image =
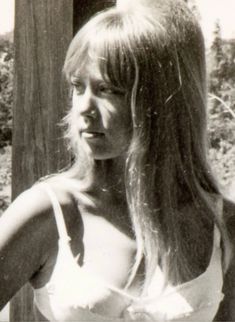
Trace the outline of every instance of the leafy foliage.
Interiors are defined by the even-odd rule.
[[[218,20],[215,25],[214,40],[211,47],[210,59],[209,82],[208,86],[210,91],[209,98],[209,122],[208,127],[210,139],[210,156],[213,167],[221,183],[227,185],[235,179],[235,98],[235,40],[222,40],[220,26]]]
[[[1,148],[0,151],[0,215],[6,209],[10,202],[11,189],[10,184],[11,186],[11,146],[6,146],[8,147]]]
[[[13,44],[9,41],[5,39],[0,39],[0,148],[8,145],[11,143],[12,133],[12,114],[13,92]]]
[[[12,125],[12,115],[13,93],[13,44],[8,37],[1,37],[0,40],[0,214],[8,205],[10,201],[11,168],[11,149]]]

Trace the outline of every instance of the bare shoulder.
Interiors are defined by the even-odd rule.
[[[0,306],[0,310],[15,293],[28,281],[32,280],[41,270],[56,254],[58,246],[58,240],[59,236],[54,214],[50,199],[41,184],[35,184],[34,186],[21,193],[12,203],[0,218]],[[78,240],[81,241],[81,223],[79,214],[72,194],[68,189],[55,180],[52,185],[52,189],[54,190],[62,209],[67,229],[69,234],[72,238],[72,249],[78,248]]]
[[[40,249],[44,252],[46,248],[44,245],[48,246],[58,239],[51,202],[47,194],[39,183],[30,188],[21,193],[12,203],[4,213],[0,219],[0,246],[3,245],[12,244],[13,251],[16,245],[27,245],[27,250],[33,251],[36,247],[39,255]],[[66,209],[70,203],[68,195],[60,193],[59,196],[62,207]]]
[[[45,220],[49,212],[50,206],[49,202],[43,192],[35,186],[22,192],[11,204],[1,217],[2,224],[8,224],[10,229],[11,222],[13,224],[16,231],[21,227],[22,227],[28,223],[35,222],[39,223],[39,221]]]
[[[54,212],[52,208],[52,203],[49,195],[47,189],[48,187],[52,191],[58,202],[62,210],[66,224],[69,228],[72,224],[72,226],[78,221],[80,221],[81,217],[78,208],[78,199],[76,194],[77,186],[75,182],[60,175],[54,176],[45,181],[37,183],[32,189],[37,190],[46,201],[46,209],[50,208],[50,212]],[[46,182],[46,187],[44,186]]]
[[[55,219],[55,210],[52,205],[52,201],[49,194],[47,189],[48,187],[55,197],[62,211],[63,220],[67,231],[67,233],[71,240],[71,248],[75,256],[79,252],[81,252],[82,242],[84,229],[83,228],[83,222],[81,214],[79,208],[78,203],[78,199],[76,193],[77,187],[76,182],[63,177],[59,175],[58,176],[54,176],[44,182],[37,184],[32,188],[39,191],[38,192],[45,200],[45,208],[44,213],[49,213],[49,220],[48,231],[54,238],[57,244],[59,236],[58,232],[58,228]]]
[[[0,286],[0,310],[9,300],[25,283],[29,281],[36,272],[42,267],[46,260],[49,249],[52,247],[55,234],[55,230],[49,234],[49,229],[53,228],[50,212],[50,205],[45,196],[35,186],[20,194],[12,203],[0,218]]]
[[[54,212],[51,201],[46,191],[41,184],[35,184],[35,185],[21,193],[12,203],[4,213],[0,219],[0,246],[6,244],[12,243],[12,245],[16,243],[24,245],[28,245],[27,249],[33,251],[33,247],[37,247],[37,253],[46,254],[48,249],[52,248],[57,242],[59,237]],[[79,236],[79,228],[81,225],[80,218],[74,197],[68,189],[55,179],[50,184],[50,185],[54,191],[60,205],[64,216],[64,220],[68,230],[68,233],[74,234],[76,232]]]
[[[18,196],[16,198],[5,212],[1,219],[4,220],[8,219],[9,221],[14,218],[15,225],[19,224],[20,226],[26,222],[34,220],[40,220],[44,221],[44,220],[48,219],[52,211],[52,207],[51,202],[46,191],[43,187],[43,185],[39,183],[34,185],[30,188],[24,191]],[[73,204],[73,199],[71,195],[64,188],[60,188],[59,184],[55,185],[55,182],[52,188],[56,190],[56,193],[58,200],[62,207],[68,207]]]

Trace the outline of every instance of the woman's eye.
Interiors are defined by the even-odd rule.
[[[99,86],[99,92],[102,94],[119,95],[123,93],[123,91],[122,90],[110,85],[106,84],[103,84]]]
[[[83,94],[85,89],[84,90],[84,85],[82,83],[78,82],[73,82],[71,83],[74,90],[77,95],[79,95]]]
[[[99,91],[102,93],[112,94],[113,92],[112,88],[110,86],[106,85],[100,85],[99,87]]]
[[[78,94],[79,95],[84,93],[84,85],[83,87],[80,83],[80,85],[74,85],[74,89],[77,95]]]

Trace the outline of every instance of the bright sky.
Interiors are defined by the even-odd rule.
[[[235,0],[195,0],[198,6],[201,16],[201,22],[204,33],[207,40],[210,41],[212,36],[212,33],[214,29],[216,20],[219,19],[221,25],[222,33],[223,38],[235,38]]]
[[[219,19],[221,23],[223,37],[228,38],[235,38],[235,0],[195,0],[198,5],[201,16],[201,22],[204,32],[206,39],[210,42],[216,19]],[[12,30],[14,25],[14,0],[0,0],[0,34],[7,32]]]
[[[0,0],[0,34],[3,34],[12,30],[13,30],[14,26],[14,0]]]

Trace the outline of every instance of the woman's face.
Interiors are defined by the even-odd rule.
[[[71,77],[71,82],[73,87],[72,114],[75,130],[75,135],[78,135],[79,145],[87,151],[93,159],[101,160],[119,157],[125,154],[130,142],[132,131],[132,125],[130,107],[126,102],[126,92],[122,89],[114,87],[112,84],[104,80],[102,76],[97,62],[89,62],[82,67],[76,74]]]

